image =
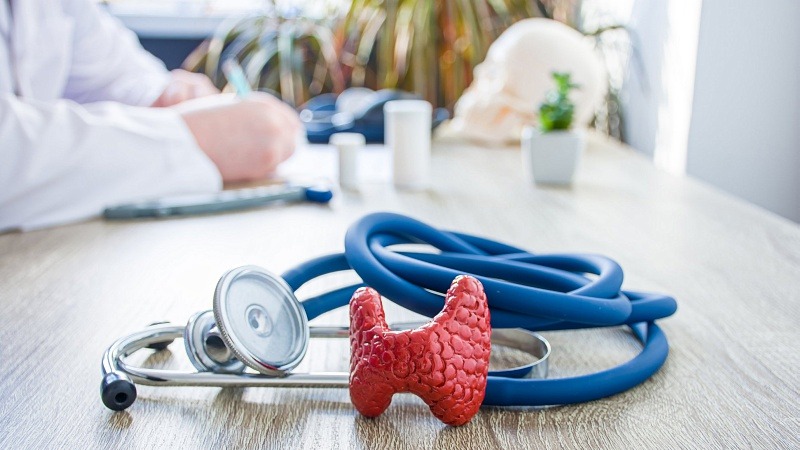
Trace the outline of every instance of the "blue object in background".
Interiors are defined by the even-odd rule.
[[[331,135],[343,132],[363,134],[367,143],[384,143],[384,118],[383,107],[387,102],[397,100],[420,99],[416,94],[394,89],[386,89],[365,93],[366,89],[362,88],[353,88],[344,91],[340,96],[333,94],[323,94],[313,98],[299,108],[301,119],[306,127],[308,141],[312,143],[328,143]],[[449,112],[443,108],[438,108],[433,111],[432,125],[433,129],[449,117]],[[360,98],[355,104],[345,108],[336,100],[356,90]]]
[[[138,218],[167,217],[217,213],[247,209],[259,207],[278,202],[298,202],[327,203],[333,198],[333,191],[323,186],[273,185],[251,188],[228,190],[211,194],[198,194],[180,195],[113,206],[105,209],[103,213],[104,218],[111,220],[124,220]]]

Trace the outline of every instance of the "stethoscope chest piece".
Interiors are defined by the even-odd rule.
[[[287,284],[280,278],[257,266],[245,266],[229,270],[219,281],[214,295],[213,310],[198,313],[190,319],[184,332],[184,341],[189,359],[198,370],[222,373],[242,373],[246,366],[260,373],[273,376],[284,376],[301,362],[306,352],[310,335],[305,311]]]

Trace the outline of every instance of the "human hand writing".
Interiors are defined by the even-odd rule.
[[[247,181],[262,179],[274,171],[278,164],[289,158],[294,151],[302,127],[296,112],[290,107],[279,100],[267,94],[255,92],[242,99],[229,95],[222,94],[184,102],[173,107],[178,110],[201,148],[218,168],[225,182]]]
[[[185,101],[216,94],[220,92],[206,75],[194,73],[179,69],[170,72],[170,81],[158,99],[153,103],[152,107],[169,107],[181,103]]]

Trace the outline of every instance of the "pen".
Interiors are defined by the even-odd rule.
[[[289,203],[294,202],[328,203],[333,196],[333,192],[326,186],[310,186],[285,184],[224,191],[215,194],[201,195],[179,195],[113,206],[105,209],[103,213],[104,218],[111,220],[121,220],[148,217],[165,217],[217,213],[258,207],[277,202]]]
[[[222,70],[227,80],[236,90],[237,96],[241,97],[245,97],[252,91],[246,79],[243,69],[234,58],[227,58],[222,65]]]

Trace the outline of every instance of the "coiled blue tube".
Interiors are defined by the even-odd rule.
[[[668,355],[667,337],[653,321],[673,314],[677,307],[674,298],[664,295],[621,290],[623,271],[617,263],[603,256],[563,254],[535,255],[514,247],[482,238],[459,233],[442,231],[413,219],[393,213],[374,213],[364,217],[349,228],[345,237],[345,252],[311,260],[285,273],[283,277],[294,290],[315,277],[328,273],[353,269],[365,283],[336,290],[302,302],[310,319],[347,303],[353,291],[359,286],[368,285],[405,308],[430,317],[436,315],[443,307],[443,296],[453,279],[460,274],[470,274],[482,282],[490,305],[492,326],[498,328],[522,328],[537,331],[628,325],[643,346],[642,352],[626,363],[601,372],[569,378],[537,380],[508,378],[490,375],[484,405],[546,405],[584,402],[616,394],[640,384],[651,376],[662,366]],[[427,244],[438,249],[441,253],[394,252],[389,246],[408,243]]]

